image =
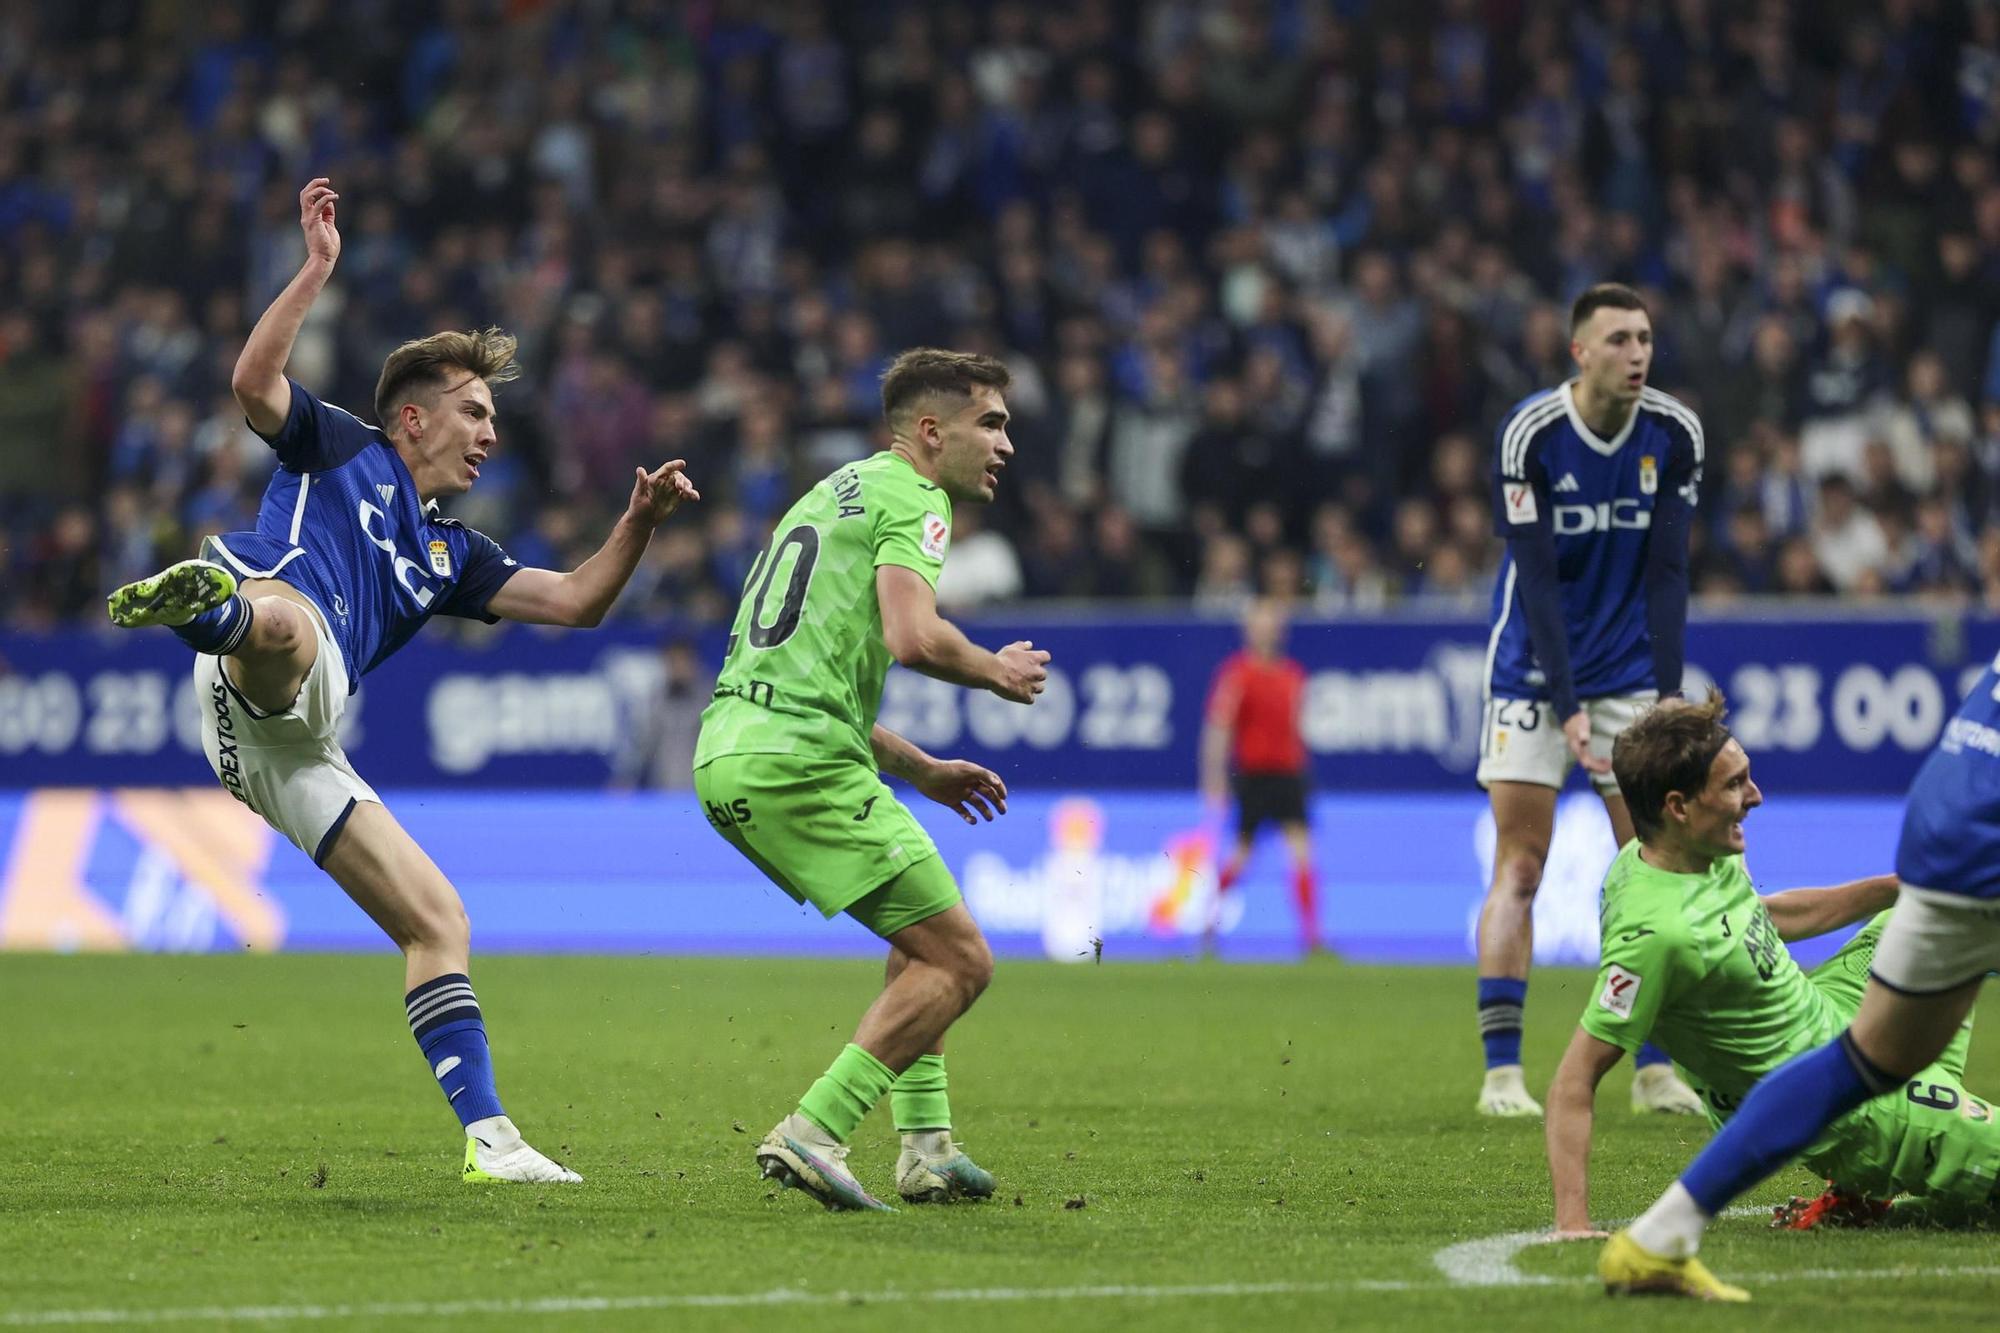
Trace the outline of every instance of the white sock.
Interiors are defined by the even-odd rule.
[[[1670,1259],[1689,1258],[1697,1252],[1704,1228],[1709,1219],[1682,1184],[1677,1180],[1653,1206],[1631,1224],[1628,1230],[1633,1240],[1650,1253]]]
[[[508,1117],[501,1115],[477,1120],[465,1126],[466,1135],[480,1140],[491,1150],[499,1152],[509,1151],[520,1143],[520,1136],[517,1129]]]
[[[949,1150],[951,1139],[950,1130],[923,1130],[906,1132],[901,1135],[903,1145],[927,1156],[941,1156]]]

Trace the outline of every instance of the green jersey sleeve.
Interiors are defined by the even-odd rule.
[[[943,491],[917,479],[914,473],[891,476],[879,503],[873,506],[875,522],[873,532],[874,564],[899,566],[917,571],[935,589],[949,546],[951,530],[951,505]]]
[[[1649,1037],[1663,1007],[1683,988],[1700,980],[1700,967],[1678,930],[1635,922],[1607,930],[1594,991],[1579,1022],[1582,1028],[1596,1039],[1635,1052]]]

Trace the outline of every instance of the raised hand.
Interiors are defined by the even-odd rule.
[[[950,760],[938,762],[915,778],[913,784],[925,796],[951,809],[970,825],[976,825],[981,817],[989,822],[997,815],[1006,813],[1006,786],[997,774],[969,761]]]
[[[628,506],[628,515],[655,528],[674,512],[683,500],[700,500],[699,492],[684,474],[685,460],[676,459],[665,463],[651,473],[642,468],[635,468],[635,484]]]
[[[300,193],[301,224],[309,254],[330,265],[336,261],[341,251],[341,239],[335,224],[335,204],[339,196],[331,187],[328,178],[314,178]]]

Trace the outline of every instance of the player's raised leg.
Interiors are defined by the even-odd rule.
[[[897,1193],[912,1203],[941,1203],[963,1198],[988,1198],[994,1192],[993,1176],[972,1160],[954,1140],[942,1038],[897,1077],[890,1094],[893,1119],[902,1143],[896,1166]],[[892,943],[885,969],[885,990],[897,980],[912,959]]]
[[[459,895],[440,870],[384,807],[368,801],[354,804],[321,862],[324,869],[403,951],[405,958],[405,1005],[411,1030],[447,1101],[464,1126],[467,1140],[463,1177],[469,1182],[577,1182],[581,1177],[528,1146],[505,1113],[497,1091],[483,1015],[468,977],[470,926]]]
[[[1631,1091],[1631,1107],[1635,1114],[1659,1113],[1704,1116],[1706,1108],[1699,1095],[1675,1073],[1670,1054],[1649,1040],[1633,1056],[1635,1071]],[[1635,838],[1636,831],[1624,798],[1613,781],[1608,787],[1598,783],[1598,792],[1604,804],[1617,845],[1622,849]],[[1616,740],[1613,732],[1606,741]]]
[[[1478,1014],[1487,1070],[1477,1108],[1483,1114],[1505,1117],[1542,1115],[1542,1108],[1526,1090],[1520,1055],[1528,977],[1532,956],[1532,909],[1551,841],[1558,789],[1531,782],[1495,780],[1488,785],[1497,833],[1492,878],[1480,916],[1478,939]]]
[[[274,580],[250,580],[240,584],[226,564],[204,558],[179,562],[154,575],[122,586],[107,597],[108,610],[113,623],[125,628],[165,626],[197,653],[230,658],[229,680],[255,708],[267,714],[290,709],[316,659],[319,641],[311,612],[292,587]]]

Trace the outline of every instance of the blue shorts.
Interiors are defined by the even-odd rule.
[[[1904,883],[1937,893],[1980,899],[2000,899],[2000,757],[1939,748],[1926,759],[1908,793],[1896,860],[1896,875]]]

